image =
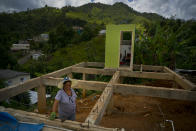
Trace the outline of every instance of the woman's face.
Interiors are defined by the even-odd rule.
[[[66,82],[64,85],[64,89],[70,89],[71,87],[71,82]]]

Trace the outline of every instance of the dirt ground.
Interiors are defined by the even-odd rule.
[[[184,101],[175,100],[158,98],[151,97],[139,96],[129,95],[125,96],[118,94],[114,94],[112,99],[114,103],[112,111],[113,111],[111,115],[104,115],[100,124],[100,125],[104,127],[117,128],[123,128],[127,131],[172,131],[172,127],[170,122],[165,120],[172,120],[174,125],[175,131],[196,131],[196,102]],[[98,99],[100,95],[93,94],[86,98],[76,100],[77,104],[76,121],[84,122],[86,118],[95,104]],[[164,87],[170,88],[173,86],[173,82],[169,81],[157,81],[149,83],[144,83],[145,85],[152,86],[156,86],[160,87],[160,85]]]
[[[114,94],[113,97],[114,104],[112,109],[113,111],[111,115],[104,115],[100,124],[101,126],[115,128],[125,128],[126,131],[172,131],[171,122],[165,120],[172,120],[174,125],[175,131],[196,131],[196,102],[185,101],[157,98],[141,96],[127,95],[129,96],[123,96],[119,94]],[[77,101],[77,105],[78,109],[76,115],[76,121],[84,122],[89,113],[99,97],[99,95],[92,95],[84,99]],[[156,81],[151,83],[145,83],[145,85],[154,86],[163,86],[169,88],[171,88],[173,84],[171,81]]]
[[[174,123],[174,127],[176,131],[196,131],[196,111],[195,113],[196,102],[181,101],[164,99],[148,97],[140,96],[135,96],[131,95],[127,96],[123,96],[116,93],[113,97],[114,102],[113,111],[112,115],[104,115],[100,124],[101,126],[115,128],[124,128],[128,131],[172,131],[171,123],[164,120],[172,120]],[[91,96],[91,97],[81,100],[77,101],[78,109],[76,119],[76,121],[84,122],[88,114],[98,98],[98,97]]]

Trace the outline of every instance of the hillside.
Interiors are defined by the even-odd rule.
[[[129,8],[126,4],[120,3],[116,3],[113,5],[107,5],[99,3],[90,3],[76,8],[74,8],[66,13],[66,16],[70,18],[78,18],[83,20],[87,20],[88,22],[92,22],[100,24],[121,24],[134,23],[132,24],[146,23],[144,22],[150,23],[151,19],[153,21],[161,20],[164,18],[156,14],[150,13],[140,13],[134,10],[130,7]]]
[[[77,7],[71,7],[67,6],[60,9],[45,6],[45,7],[37,9],[24,11],[23,12],[7,14],[8,13],[0,13],[0,35],[6,35],[13,37],[9,42],[15,42],[21,39],[26,39],[44,32],[48,32],[53,29],[54,29],[60,24],[64,24],[68,26],[84,26],[88,22],[100,24],[106,24],[110,23],[115,24],[136,23],[134,24],[145,23],[150,23],[153,21],[161,20],[164,18],[156,14],[148,13],[140,13],[134,10],[126,5],[122,3],[117,3],[113,5],[107,5],[99,3],[92,3]]]
[[[46,6],[42,8],[30,10],[25,11],[17,13],[16,12],[12,13],[0,13],[0,47],[1,57],[0,55],[1,68],[7,68],[8,64],[10,68],[15,68],[12,66],[15,66],[17,61],[14,55],[8,51],[13,43],[17,43],[19,40],[23,40],[31,38],[38,35],[42,33],[49,33],[52,37],[55,33],[60,27],[60,29],[68,27],[77,26],[83,26],[81,27],[87,26],[91,23],[93,27],[97,28],[96,30],[104,29],[106,23],[133,23],[138,21],[143,22],[150,22],[147,14],[142,14],[135,11],[131,8],[124,4],[120,3],[115,4],[111,6],[112,5],[107,5],[98,3],[94,4],[87,4],[80,7],[73,7],[67,6],[61,9],[50,7]],[[59,48],[58,43],[63,46],[62,42],[57,42],[59,39],[56,41],[50,38],[50,44],[43,48],[44,51],[50,49],[50,45],[54,45]],[[161,16],[155,15],[155,20],[162,18]],[[81,41],[75,40],[74,44],[75,44]],[[82,34],[83,40],[87,38],[83,35]],[[67,41],[62,36],[63,42]],[[87,29],[86,32],[90,32]],[[58,32],[62,34],[62,31]],[[87,36],[90,33],[86,33]],[[51,51],[47,53],[52,53]],[[51,46],[52,49],[54,46]],[[83,16],[87,14],[87,16]],[[37,46],[38,48],[41,46]]]
[[[164,65],[173,68],[180,68],[195,69],[196,61],[195,62],[196,52],[196,48],[194,44],[196,42],[195,38],[196,22],[193,20],[186,21],[177,19],[166,19],[156,14],[150,13],[141,13],[136,11],[122,3],[116,3],[113,5],[107,5],[99,3],[92,3],[77,7],[66,6],[61,9],[54,8],[46,6],[42,8],[24,11],[23,12],[7,14],[8,13],[0,13],[0,47],[1,57],[0,55],[1,68],[22,69],[16,63],[16,59],[15,54],[10,53],[9,51],[11,44],[15,43],[21,40],[29,39],[42,33],[48,33],[50,37],[49,41],[45,43],[32,43],[31,48],[37,50],[42,50],[46,56],[44,63],[38,66],[44,70],[38,70],[34,71],[30,70],[30,66],[26,71],[34,73],[36,72],[44,73],[61,68],[71,64],[68,62],[63,64],[59,64],[59,66],[54,68],[43,67],[42,65],[46,65],[50,63],[51,67],[62,61],[61,59],[54,59],[57,53],[55,52],[60,52],[59,56],[66,56],[71,62],[73,64],[80,61],[96,61],[96,60],[104,62],[104,37],[97,37],[99,31],[106,28],[104,27],[108,24],[136,24],[136,35],[137,39],[135,49],[134,63],[139,64]],[[81,46],[88,46],[92,50],[97,50],[92,48],[91,44],[85,45],[95,39],[97,39],[95,44],[98,45],[98,41],[102,41],[99,48],[103,51],[96,53],[96,59],[87,56],[85,51],[81,51]],[[79,53],[78,58],[74,57],[75,61],[73,60],[71,54],[67,51],[62,51],[65,48],[70,48],[69,50]],[[78,26],[83,27],[83,31],[79,33],[73,30],[72,26]],[[42,61],[39,63],[43,63],[43,59]]]

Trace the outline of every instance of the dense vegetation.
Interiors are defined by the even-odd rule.
[[[195,46],[196,38],[196,22],[192,20],[188,21],[176,20],[172,19],[168,19],[156,23],[144,26],[146,27],[145,33],[141,34],[140,33],[139,31],[136,33],[140,34],[140,35],[142,39],[141,39],[136,43],[135,56],[135,63],[149,64],[154,65],[163,65],[168,66],[173,69],[178,68],[192,69],[196,69],[196,44]]]
[[[135,50],[134,63],[137,64],[163,65],[168,66],[173,69],[175,68],[196,69],[196,20],[190,20],[186,21],[172,18],[170,19],[166,19],[156,14],[150,13],[140,13],[122,3],[117,3],[113,5],[108,5],[97,3],[90,4],[87,4],[80,7],[73,7],[67,6],[60,9],[45,6],[44,8],[29,10],[23,12],[7,14],[9,13],[0,13],[0,67],[4,69],[8,68],[28,72],[34,77],[63,68],[64,67],[72,65],[82,61],[91,61],[104,62],[105,50],[105,35],[99,36],[97,32],[104,28],[108,24],[136,24],[136,35]],[[29,39],[42,33],[49,33],[49,42],[31,42],[31,49],[38,50],[42,50],[45,55],[37,61],[33,60],[30,60],[22,66],[17,64],[17,54],[10,51],[11,44],[16,43],[20,40]],[[78,26],[83,27],[83,31],[73,30],[72,26]],[[3,86],[1,83],[1,89]]]

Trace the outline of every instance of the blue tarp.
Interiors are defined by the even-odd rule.
[[[43,128],[44,124],[30,124],[22,123],[18,122],[15,118],[6,112],[0,112],[0,131],[39,131]]]

